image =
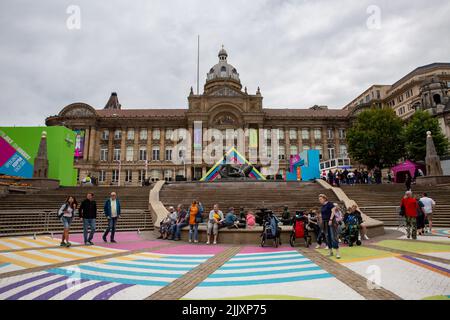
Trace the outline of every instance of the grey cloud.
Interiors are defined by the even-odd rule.
[[[266,107],[308,107],[315,104],[327,105],[339,109],[372,84],[390,84],[418,66],[434,62],[449,61],[450,43],[448,39],[450,4],[447,0],[423,1],[419,0],[407,1],[299,0],[217,1],[189,0],[149,1],[139,0],[131,1],[52,1],[48,0],[34,1],[2,0],[0,4],[0,125],[42,125],[46,116],[55,114],[67,104],[81,101],[102,109],[112,91],[117,91],[124,108],[174,108],[187,107],[187,97],[190,86],[196,87],[196,36],[201,34],[201,86],[210,67],[216,63],[218,50],[223,43],[229,53],[229,62],[238,69],[244,86],[254,93],[260,85]],[[66,28],[67,7],[72,4],[81,6],[81,30],[71,31]],[[373,4],[381,7],[382,21],[381,30],[370,30],[366,27],[367,7]]]

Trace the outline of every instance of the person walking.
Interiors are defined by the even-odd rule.
[[[189,209],[189,243],[198,243],[198,227],[202,220],[203,208],[202,204],[196,200],[195,199],[192,203],[191,207]]]
[[[83,229],[84,245],[95,245],[92,241],[95,233],[96,228],[97,206],[96,202],[94,199],[94,193],[88,193],[85,200],[83,200],[80,206],[79,213],[80,211],[80,216],[83,220]],[[90,229],[89,236],[88,234],[89,228]]]
[[[214,237],[214,241],[213,244],[216,245],[217,243],[217,238],[219,230],[219,224],[223,222],[224,221],[224,217],[223,212],[219,210],[219,208],[218,204],[215,204],[213,208],[214,209],[210,211],[209,215],[209,219],[207,229],[207,243],[205,244],[209,245],[210,243],[210,238],[213,233]]]
[[[425,221],[428,221],[429,225],[429,233],[432,233],[433,213],[434,208],[436,205],[436,203],[432,198],[428,197],[428,193],[423,193],[421,198],[420,199],[420,200],[423,205],[423,210],[425,214]]]
[[[180,203],[177,207],[177,218],[176,222],[172,227],[172,233],[171,231],[172,236],[171,240],[178,241],[182,240],[181,239],[181,230],[185,227],[189,225],[188,216],[187,212]]]
[[[103,241],[107,243],[107,237],[110,231],[111,232],[110,243],[116,243],[115,238],[116,227],[117,221],[121,214],[121,203],[117,196],[116,192],[111,192],[110,198],[105,201],[104,208],[104,213],[108,220],[108,226],[105,231],[103,235]]]
[[[409,239],[412,237],[415,241],[417,238],[417,215],[418,205],[417,200],[413,197],[413,193],[411,191],[407,191],[401,201],[401,205],[404,209],[406,220],[406,224],[407,238]]]
[[[339,252],[339,244],[337,240],[337,235],[336,237],[337,232],[336,223],[334,217],[334,208],[335,208],[333,203],[329,202],[328,198],[325,194],[319,195],[319,201],[321,205],[321,209],[322,225],[325,235],[327,244],[329,249],[329,255],[333,257],[333,248],[336,252],[336,258],[339,259],[341,258]]]
[[[410,173],[408,171],[406,174],[405,184],[406,188],[406,191],[411,191],[412,177]]]
[[[72,245],[69,241],[69,237],[70,227],[73,219],[75,215],[75,211],[78,210],[78,205],[76,199],[72,196],[68,196],[66,200],[59,210],[58,213],[58,218],[60,218],[63,224],[64,228],[62,236],[62,240],[60,246],[69,248]]]

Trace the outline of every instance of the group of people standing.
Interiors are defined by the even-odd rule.
[[[405,217],[406,223],[406,228],[407,238],[416,240],[418,235],[425,235],[425,228],[428,223],[429,226],[429,232],[432,232],[433,215],[433,211],[436,205],[436,203],[432,198],[428,197],[428,193],[423,193],[421,197],[420,196],[414,197],[412,191],[408,190],[405,194],[401,201],[400,206],[400,215]]]
[[[327,170],[329,171],[323,170],[321,174],[321,178],[326,181],[331,185],[334,185],[338,187],[342,184],[350,185],[359,184],[382,184],[382,172],[380,168],[376,167],[372,170],[350,170],[346,169],[342,170]]]
[[[73,219],[78,218],[83,219],[83,229],[84,245],[94,245],[93,238],[96,230],[97,204],[92,193],[88,193],[85,200],[83,200],[79,206],[75,196],[68,196],[66,200],[58,211],[58,218],[60,218],[64,227],[61,244],[60,245],[64,247],[70,247],[69,237],[70,229]],[[107,243],[107,237],[110,232],[110,243],[116,243],[115,236],[117,222],[121,214],[121,203],[115,192],[111,192],[110,196],[104,203],[104,213],[108,221],[108,225],[102,237],[103,241]]]
[[[194,200],[187,211],[180,203],[175,211],[174,207],[168,207],[168,213],[160,225],[160,239],[179,241],[181,240],[181,230],[186,227],[189,227],[189,235],[188,239],[189,243],[199,243],[199,224],[203,222],[204,218],[204,207],[201,202]],[[234,208],[230,207],[225,215],[220,209],[218,204],[214,204],[213,208],[209,213],[207,217],[207,240],[206,244],[217,244],[219,230],[223,228],[253,228],[256,220],[253,212],[242,213],[239,219],[235,213]]]

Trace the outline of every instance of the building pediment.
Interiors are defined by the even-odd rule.
[[[98,116],[94,108],[89,105],[82,103],[76,103],[65,107],[59,114],[60,117],[73,118],[90,118]]]
[[[241,92],[228,87],[223,87],[221,88],[216,90],[209,94],[209,96],[216,97],[242,97],[245,95]]]

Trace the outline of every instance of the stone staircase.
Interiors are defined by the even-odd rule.
[[[0,236],[15,235],[23,235],[59,232],[62,232],[62,223],[57,217],[56,213],[68,195],[74,196],[80,204],[88,192],[94,192],[98,207],[97,230],[104,230],[107,224],[107,220],[103,214],[103,206],[104,202],[112,191],[115,191],[122,203],[122,216],[116,228],[120,231],[153,230],[153,226],[152,217],[148,208],[148,203],[150,188],[114,187],[79,187],[75,188],[60,188],[56,190],[44,190],[34,194],[11,194],[4,198],[0,198]],[[75,218],[71,227],[71,232],[82,232],[82,220]]]
[[[398,226],[400,221],[398,213],[398,209],[400,205],[401,199],[405,192],[405,186],[401,184],[384,184],[382,185],[369,185],[341,186],[345,193],[352,199],[356,201],[364,213],[370,217],[384,222],[386,226]],[[437,204],[436,208],[434,212],[433,226],[438,227],[450,227],[450,186],[439,186],[429,187],[412,185],[412,189],[415,195],[421,195],[422,192],[427,192],[429,196],[435,200]]]
[[[239,214],[239,208],[244,207],[245,211],[251,210],[255,211],[259,208],[264,207],[272,210],[277,214],[281,214],[283,210],[283,206],[287,205],[291,214],[295,213],[296,210],[306,210],[320,205],[318,201],[318,195],[322,193],[327,195],[332,202],[339,202],[333,192],[324,189],[316,183],[298,182],[252,182],[242,181],[240,182],[186,183],[176,183],[164,185],[159,195],[160,200],[166,207],[181,204],[188,208],[193,199],[196,199],[203,203],[205,210],[205,216],[212,208],[215,203],[219,204],[220,209],[225,213],[229,207],[234,207],[237,214]]]

